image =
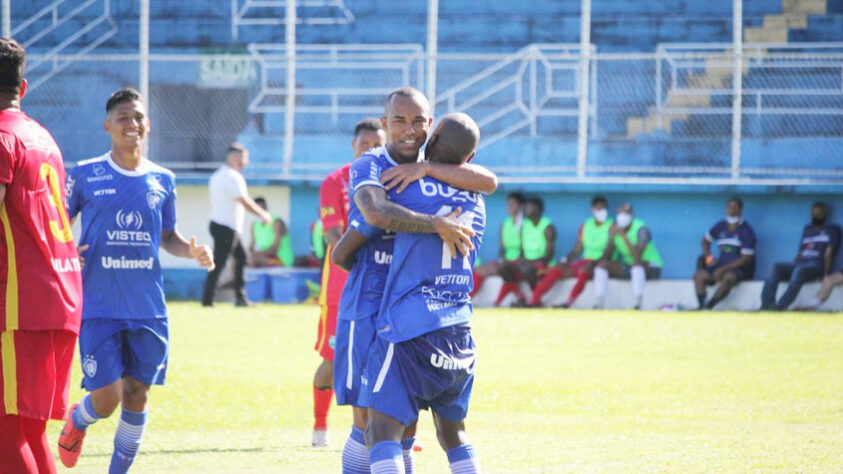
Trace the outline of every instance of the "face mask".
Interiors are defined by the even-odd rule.
[[[603,209],[592,209],[592,212],[593,216],[598,223],[601,223],[605,222],[608,216],[608,212],[605,208]]]
[[[817,226],[824,226],[826,222],[826,218],[824,217],[822,218],[812,217],[812,225]]]
[[[618,226],[624,228],[628,226],[631,222],[632,218],[632,215],[628,213],[620,213],[616,215],[616,222]]]
[[[741,218],[740,216],[735,216],[735,217],[727,215],[725,218],[726,222],[731,225],[736,224],[740,222]]]

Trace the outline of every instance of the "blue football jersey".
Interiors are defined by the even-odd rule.
[[[378,335],[393,343],[405,341],[436,330],[468,322],[473,312],[470,295],[473,288],[473,268],[485,230],[486,218],[484,199],[479,193],[459,190],[432,178],[423,178],[409,185],[401,194],[390,192],[390,199],[411,210],[427,214],[444,215],[457,208],[462,208],[459,220],[473,229],[476,235],[472,238],[474,248],[466,258],[461,255],[453,259],[438,234],[420,234],[396,233],[392,264],[387,277],[382,304],[377,319]]]
[[[369,151],[354,161],[349,172],[350,179],[349,188],[350,201],[349,214],[349,225],[367,237],[367,242],[357,251],[355,262],[350,272],[343,289],[338,312],[338,320],[356,320],[373,317],[379,309],[383,295],[383,290],[392,256],[394,234],[367,224],[354,200],[354,193],[359,189],[366,186],[374,186],[383,187],[380,181],[382,172],[398,164],[389,155],[384,146]]]
[[[162,274],[158,253],[162,230],[175,230],[176,221],[175,198],[175,178],[172,172],[146,160],[140,170],[128,171],[115,164],[109,154],[80,162],[68,174],[66,186],[68,215],[73,218],[81,212],[82,232],[79,245],[90,245],[82,254],[84,260],[83,275],[83,318],[143,319],[167,317]]]

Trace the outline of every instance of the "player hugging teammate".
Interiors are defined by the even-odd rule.
[[[387,145],[364,154],[351,168],[349,227],[332,253],[334,262],[351,270],[340,304],[334,377],[338,403],[354,406],[354,426],[343,450],[343,473],[413,472],[412,446],[419,408],[432,408],[440,445],[445,449],[453,472],[476,472],[478,468],[474,451],[465,433],[464,421],[473,382],[474,344],[467,324],[472,312],[470,296],[473,285],[472,269],[485,226],[485,206],[480,192],[493,192],[498,184],[495,176],[483,167],[468,164],[479,139],[479,129],[467,114],[454,114],[444,117],[427,141],[427,132],[432,121],[426,98],[417,89],[401,88],[390,94],[383,123],[387,133]],[[426,160],[418,153],[426,140]]]

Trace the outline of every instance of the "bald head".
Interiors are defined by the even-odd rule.
[[[472,158],[479,141],[480,135],[479,127],[471,117],[463,113],[454,113],[444,116],[439,122],[431,136],[426,149],[427,160],[452,164],[462,164]]]
[[[390,115],[390,110],[396,100],[404,99],[408,99],[421,107],[426,115],[429,115],[430,111],[430,105],[425,95],[419,90],[409,86],[405,86],[394,90],[388,95],[386,103],[385,112],[386,117]]]

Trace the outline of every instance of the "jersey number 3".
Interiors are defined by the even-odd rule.
[[[442,248],[442,252],[441,269],[452,269],[452,259],[447,245],[443,241]],[[456,219],[459,223],[471,228],[475,217],[474,212],[468,211],[466,212],[462,212]],[[436,215],[439,216],[445,216],[453,211],[453,207],[446,205],[440,208]],[[471,265],[467,256],[462,257],[462,267],[466,270],[471,270]]]
[[[65,206],[61,198],[59,181],[57,170],[51,165],[47,163],[43,163],[40,168],[40,176],[42,180],[46,181],[50,192],[49,197],[50,202],[57,210],[61,223],[51,220],[49,222],[50,230],[55,239],[60,242],[65,243],[73,240],[71,227]]]

